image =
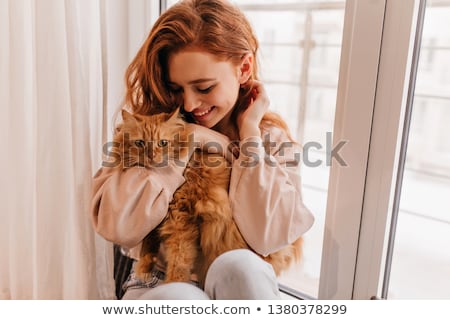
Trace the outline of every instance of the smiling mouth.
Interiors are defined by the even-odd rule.
[[[215,107],[210,107],[210,108],[204,111],[201,111],[193,112],[193,115],[198,118],[203,117],[210,113],[213,109]]]

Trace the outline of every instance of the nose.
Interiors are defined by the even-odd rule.
[[[197,108],[199,108],[201,105],[201,100],[198,96],[198,95],[193,92],[187,91],[186,89],[186,91],[183,98],[184,100],[184,110],[187,112],[191,112]]]

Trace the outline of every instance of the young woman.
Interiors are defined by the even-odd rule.
[[[229,193],[234,218],[244,238],[253,251],[242,249],[224,253],[213,262],[208,271],[204,291],[192,283],[163,283],[164,266],[160,263],[149,282],[138,281],[132,274],[126,284],[125,299],[278,299],[279,295],[276,277],[271,266],[256,254],[267,255],[293,242],[311,227],[314,218],[302,202],[299,160],[300,148],[292,142],[286,124],[275,114],[268,112],[269,100],[262,84],[257,79],[257,56],[258,43],[250,24],[239,9],[225,0],[186,0],[178,3],[162,14],[153,27],[147,39],[126,71],[127,93],[124,106],[138,114],[150,114],[173,111],[180,104],[186,116],[192,120],[191,128],[200,146],[209,141],[219,142],[225,152],[230,141],[239,141],[240,155],[233,163]],[[121,171],[115,171],[109,168],[101,168],[95,176],[91,213],[96,231],[106,239],[129,249],[130,256],[137,258],[137,249],[145,236],[163,220],[174,192],[184,181],[183,172],[185,168],[170,163],[167,167],[154,169],[131,168]]]

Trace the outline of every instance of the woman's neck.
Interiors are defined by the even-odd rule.
[[[228,115],[216,124],[212,129],[225,135],[232,141],[239,141],[239,131],[236,124],[231,121],[231,113]]]

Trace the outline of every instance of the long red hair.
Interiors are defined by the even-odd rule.
[[[184,48],[194,46],[205,50],[223,60],[227,60],[236,65],[240,63],[242,58],[249,53],[253,54],[253,73],[250,79],[257,79],[258,68],[256,58],[259,46],[258,41],[248,20],[239,8],[225,0],[185,0],[179,2],[168,9],[158,18],[144,43],[125,72],[126,90],[124,105],[134,113],[141,114],[153,114],[163,112],[171,112],[182,104],[179,97],[168,89],[168,59],[170,55]],[[252,88],[243,87],[240,91],[233,114],[234,121],[238,113],[247,107]],[[275,125],[288,131],[287,125],[277,114],[269,112],[264,116],[262,124]]]

